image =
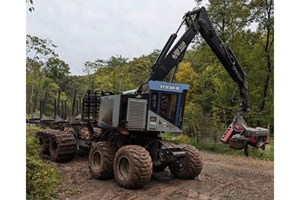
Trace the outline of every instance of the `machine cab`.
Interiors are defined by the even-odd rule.
[[[163,132],[182,132],[182,127],[184,108],[186,93],[190,85],[157,81],[149,81],[145,86],[148,90],[143,93],[137,93],[133,90],[122,94],[110,95],[101,97],[101,101],[99,115],[99,121],[98,126],[101,128],[116,130],[140,131]]]
[[[189,85],[185,84],[171,83],[167,82],[155,81],[148,81],[149,93],[148,108],[147,131],[159,131],[178,132],[182,132],[182,127],[184,108],[186,93],[189,88]]]

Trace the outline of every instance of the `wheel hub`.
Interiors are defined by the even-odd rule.
[[[119,161],[118,170],[119,168],[118,172],[119,170],[120,179],[124,180],[128,179],[130,171],[130,165],[129,161],[127,157],[124,156],[120,158]]]
[[[101,154],[100,153],[96,151],[94,154],[93,159],[93,164],[95,167],[95,168],[99,169],[101,165]]]

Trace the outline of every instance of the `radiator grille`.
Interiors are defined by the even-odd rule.
[[[127,117],[127,127],[128,129],[139,130],[143,130],[145,129],[146,121],[146,114],[147,104],[147,100],[143,99],[133,99],[129,98],[128,100]]]

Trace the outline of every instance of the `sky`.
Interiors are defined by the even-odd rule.
[[[119,0],[99,0],[95,1],[89,0],[53,0],[49,1],[45,0],[36,0],[34,3],[34,12],[27,11],[26,16],[26,33],[44,39],[48,38],[57,46],[56,51],[62,60],[69,64],[71,73],[75,75],[83,74],[82,69],[84,62],[99,59],[108,59],[113,56],[120,56],[131,59],[143,55],[148,55],[155,49],[162,49],[170,35],[176,31],[181,22],[183,15],[190,10],[197,6],[194,0],[126,0],[121,1]],[[201,5],[206,5],[206,1]]]

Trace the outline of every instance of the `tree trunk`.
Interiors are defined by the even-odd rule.
[[[273,44],[274,40],[274,39],[271,33],[272,31],[271,17],[272,7],[273,1],[270,1],[269,5],[267,0],[265,1],[266,5],[266,6],[265,10],[267,15],[267,20],[268,24],[266,28],[267,29],[266,42],[264,48],[266,59],[267,72],[264,83],[264,88],[263,92],[262,101],[259,111],[262,112],[265,108],[266,100],[267,95],[268,97],[268,90],[272,73],[273,68],[272,64],[271,55],[271,48]],[[260,122],[258,119],[257,124],[257,126],[260,126]]]

